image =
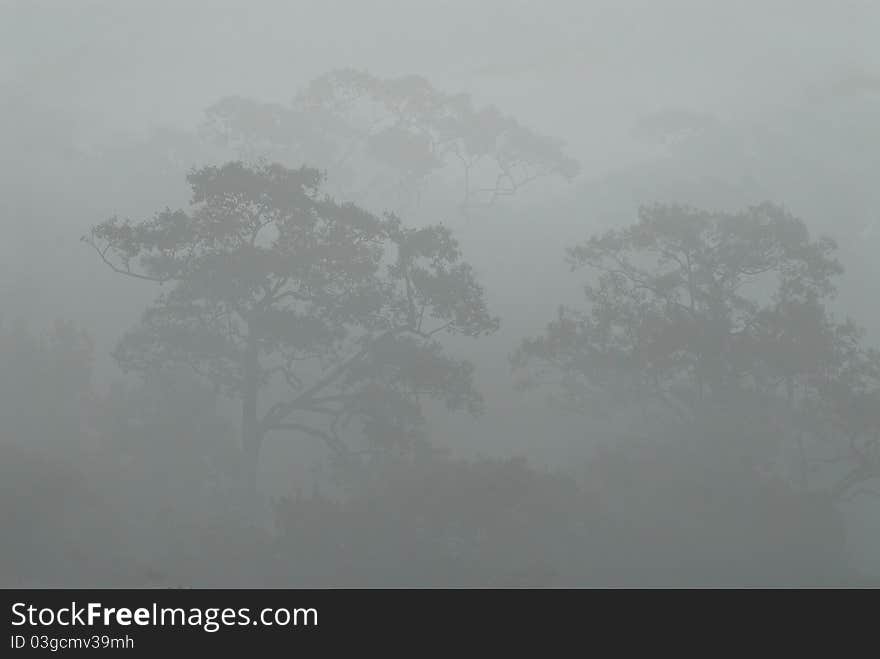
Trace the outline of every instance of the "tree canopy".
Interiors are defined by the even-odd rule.
[[[862,332],[851,320],[837,321],[829,310],[835,278],[843,269],[834,257],[835,243],[827,238],[812,240],[804,223],[779,206],[766,203],[735,213],[710,212],[677,205],[657,205],[641,208],[639,223],[593,237],[566,252],[572,269],[588,268],[598,275],[583,287],[588,308],[581,310],[563,307],[541,336],[525,340],[512,358],[523,385],[550,384],[559,387],[567,402],[598,411],[611,402],[636,404],[677,422],[698,423],[720,413],[739,417],[736,423],[707,422],[701,427],[710,434],[728,426],[744,442],[743,425],[763,419],[781,424],[779,400],[803,416],[821,414],[821,421],[793,425],[798,431],[843,441],[861,476],[880,474],[877,436],[880,418],[876,413],[880,380],[880,353],[862,345]],[[779,437],[772,426],[764,429],[764,437]]]
[[[405,208],[417,203],[429,175],[444,175],[460,189],[460,209],[465,212],[513,194],[532,181],[547,177],[573,178],[579,172],[578,162],[564,152],[561,141],[536,133],[493,106],[477,107],[469,95],[443,93],[419,75],[384,79],[353,69],[334,70],[315,79],[299,92],[291,105],[263,103],[239,97],[226,97],[208,109],[202,131],[213,140],[232,147],[247,157],[261,156],[310,163],[328,169],[336,183],[343,184],[347,196],[359,199],[380,190],[384,199],[396,197]]]
[[[449,230],[440,224],[412,230],[394,215],[378,217],[350,203],[338,203],[322,192],[324,177],[315,169],[232,162],[190,172],[191,210],[163,210],[150,219],[135,222],[114,217],[94,227],[86,239],[110,268],[125,275],[168,285],[118,345],[114,356],[123,369],[144,372],[171,364],[185,364],[243,404],[242,439],[255,471],[260,444],[269,432],[299,433],[320,439],[339,454],[351,452],[344,433],[358,434],[375,447],[405,449],[421,436],[423,397],[440,400],[450,408],[479,413],[482,399],[474,386],[471,364],[448,355],[438,340],[443,333],[475,337],[493,332],[500,323],[488,312],[483,290]]]

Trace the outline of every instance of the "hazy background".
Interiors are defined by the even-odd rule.
[[[219,163],[235,155],[205,145],[198,132],[207,108],[228,95],[288,105],[300,89],[325,72],[350,66],[384,79],[417,73],[442,91],[470,93],[477,105],[494,105],[536,132],[560,138],[582,169],[572,181],[541,181],[484,213],[466,218],[430,204],[403,218],[415,227],[442,220],[453,228],[502,325],[498,333],[477,342],[452,340],[457,353],[473,361],[487,411],[477,419],[430,409],[430,439],[464,460],[524,457],[532,471],[442,476],[445,466],[381,496],[407,498],[406,489],[436,477],[439,490],[472,478],[477,501],[512,479],[568,478],[589,483],[596,445],[609,443],[609,428],[586,415],[559,411],[538,394],[516,392],[508,357],[524,338],[539,334],[561,304],[577,304],[586,275],[569,273],[563,250],[599,231],[631,224],[641,203],[679,202],[713,210],[735,211],[766,200],[785,205],[815,233],[835,236],[844,267],[835,311],[856,316],[873,344],[880,344],[880,314],[876,309],[880,221],[880,114],[880,6],[873,2],[763,1],[389,1],[20,1],[0,0],[0,321],[5,329],[22,322],[35,337],[61,318],[90,334],[94,365],[89,386],[104,397],[139,384],[136,375],[123,377],[109,355],[115,343],[157,292],[152,285],[115,276],[79,241],[89,228],[114,214],[144,218],[165,207],[187,205],[186,172],[193,166]],[[10,549],[2,573],[8,583],[66,583],[77,559],[99,545],[119,571],[80,572],[95,585],[116,582],[262,583],[253,566],[230,578],[225,556],[212,556],[212,543],[188,534],[195,520],[233,535],[217,511],[235,508],[223,495],[189,491],[206,478],[179,455],[181,442],[195,457],[225,451],[221,460],[236,461],[236,408],[221,401],[198,412],[186,402],[175,430],[129,437],[111,430],[101,440],[151,448],[125,448],[127,477],[108,448],[72,458],[67,452],[81,438],[62,424],[47,453],[61,470],[83,471],[95,502],[113,499],[113,512],[95,503],[53,516],[40,507],[21,515],[20,554]],[[583,536],[565,537],[546,517],[576,518],[586,495],[545,494],[529,485],[538,501],[480,560],[525,551],[525,563],[549,564],[553,577],[525,571],[524,583],[600,583],[603,571],[558,567],[576,565]],[[322,446],[273,439],[262,456],[261,489],[269,500],[303,488],[307,493],[329,478]],[[864,580],[880,577],[880,507],[870,495],[840,508],[847,521],[846,565]],[[501,578],[477,561],[466,568],[352,568],[348,581],[360,583],[484,583]],[[71,497],[41,488],[50,477],[37,465],[33,476],[4,474],[4,515],[19,507],[10,497],[52,502]],[[638,558],[611,581],[709,583],[711,571],[653,569]],[[651,116],[671,109],[701,119],[696,135],[665,143],[644,126]],[[644,467],[661,489],[629,490],[636,500],[659,497],[677,472],[661,458]],[[199,413],[231,425],[224,432],[210,430],[194,445],[188,424]],[[21,371],[31,362],[8,359],[0,376],[9,390],[25,391]],[[9,445],[28,447],[18,417],[22,408],[4,407]],[[265,551],[283,563],[277,530],[241,543]],[[74,533],[75,556],[63,548],[65,528],[90,524],[97,531],[91,542]],[[773,573],[733,569],[722,581],[774,582]],[[155,473],[173,470],[181,491],[155,493]],[[300,558],[302,573],[284,577],[293,585],[324,574]],[[646,510],[641,523],[652,527],[673,523]],[[798,563],[805,544],[787,540],[792,564]],[[552,537],[552,548],[521,549],[537,538]],[[327,512],[328,526],[345,529],[344,515]],[[586,522],[585,538],[614,535]],[[711,547],[706,554],[724,564],[735,562]],[[11,340],[0,349],[17,356],[22,345]],[[620,502],[622,520],[639,505]],[[728,545],[740,543],[740,533],[730,530]],[[787,582],[811,581],[807,570]],[[116,416],[132,414],[117,400]],[[461,512],[449,502],[450,519]]]

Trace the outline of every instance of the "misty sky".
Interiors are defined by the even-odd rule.
[[[223,95],[234,94],[286,102],[301,84],[329,69],[354,65],[387,76],[418,72],[442,88],[470,91],[482,102],[497,103],[536,127],[551,127],[566,138],[589,171],[599,171],[627,152],[627,129],[636,116],[672,105],[728,116],[766,110],[804,93],[805,87],[830,79],[877,70],[880,49],[876,45],[880,6],[868,1],[764,0],[726,3],[689,0],[524,1],[410,0],[336,1],[172,2],[4,0],[0,32],[0,77],[21,93],[35,96],[65,112],[75,111],[81,131],[98,138],[164,123],[192,126],[206,106]]]

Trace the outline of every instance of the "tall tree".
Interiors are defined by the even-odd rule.
[[[20,441],[44,442],[81,435],[86,428],[89,410],[94,401],[93,381],[93,339],[69,321],[57,320],[48,330],[35,334],[23,323],[10,326],[0,322],[0,415],[3,419],[0,437]]]
[[[419,439],[423,424],[421,398],[442,400],[450,408],[479,412],[482,400],[473,383],[471,364],[447,355],[438,339],[444,334],[483,335],[496,331],[499,322],[487,310],[484,293],[449,230],[440,225],[410,230],[396,216],[377,217],[352,204],[337,203],[322,193],[323,177],[316,169],[232,162],[193,171],[187,178],[193,192],[191,210],[165,210],[139,223],[112,218],[94,227],[85,239],[111,269],[127,276],[171,285],[145,312],[139,325],[124,336],[114,354],[124,370],[144,371],[182,362],[242,403],[241,435],[249,487],[255,488],[261,447],[268,433],[293,433],[321,439],[336,453],[349,453],[351,436],[358,435],[376,448],[406,448]]]
[[[565,153],[561,141],[536,133],[494,107],[476,107],[468,94],[450,94],[437,89],[422,77],[379,78],[363,71],[347,69],[331,71],[315,79],[298,93],[292,105],[267,104],[236,97],[225,98],[208,109],[203,131],[214,140],[235,148],[250,157],[259,156],[312,162],[328,169],[336,181],[347,181],[346,195],[361,198],[371,191],[381,190],[384,199],[394,193],[405,207],[416,205],[429,175],[445,176],[461,193],[459,208],[464,212],[495,203],[500,198],[516,194],[521,188],[538,179],[557,177],[569,180],[578,174],[580,164]]]
[[[763,437],[779,436],[772,430],[781,418],[792,419],[789,429],[803,432],[791,417],[780,417],[781,407],[769,405],[784,401],[788,410],[814,414],[825,409],[821,422],[807,425],[814,436],[823,428],[829,438],[840,439],[845,427],[850,460],[855,460],[859,477],[880,474],[879,419],[867,401],[878,401],[880,360],[877,352],[861,345],[861,332],[852,321],[837,322],[826,307],[834,293],[834,277],[843,271],[834,255],[835,243],[827,238],[812,240],[804,223],[782,208],[767,203],[737,213],[714,213],[676,205],[655,205],[641,208],[639,222],[621,230],[608,231],[568,250],[568,260],[574,270],[585,266],[599,275],[584,286],[587,309],[562,308],[541,336],[525,340],[513,356],[514,367],[523,374],[522,384],[550,383],[561,386],[567,400],[580,407],[597,400],[638,403],[658,415],[664,410],[677,420],[717,433],[731,425],[720,418],[733,419],[741,432],[747,423],[757,422],[761,406],[770,425],[764,429]]]

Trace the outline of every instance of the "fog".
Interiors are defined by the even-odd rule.
[[[875,2],[647,0],[221,1],[0,0],[0,516],[7,540],[0,551],[0,586],[48,586],[860,586],[880,584],[880,316],[876,306],[879,238],[880,9]]]

